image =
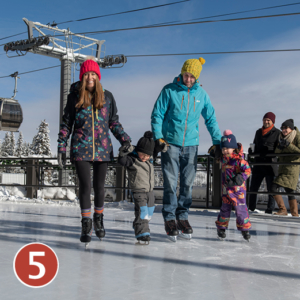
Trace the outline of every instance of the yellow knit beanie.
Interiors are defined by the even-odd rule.
[[[202,65],[205,64],[205,59],[201,57],[198,59],[189,59],[185,61],[181,70],[181,75],[182,75],[186,72],[190,73],[197,79],[199,78],[201,70],[202,70]]]

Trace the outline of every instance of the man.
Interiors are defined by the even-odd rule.
[[[162,212],[165,223],[165,229],[168,236],[172,241],[176,241],[178,232],[185,238],[190,239],[193,231],[188,221],[188,212],[192,202],[192,187],[196,172],[197,166],[197,153],[199,142],[199,133],[198,126],[200,115],[204,118],[206,126],[211,136],[214,145],[218,145],[218,150],[220,145],[221,136],[214,109],[208,95],[200,85],[198,81],[202,66],[206,61],[202,58],[197,59],[189,59],[184,63],[179,76],[175,78],[173,82],[165,86],[162,90],[154,106],[151,118],[152,129],[156,146],[155,153],[162,151],[161,157],[161,161],[164,183],[163,208]],[[179,198],[177,199],[176,191],[178,176],[178,172],[180,172],[180,185]]]
[[[273,112],[269,112],[264,115],[263,120],[263,127],[257,130],[255,136],[254,140],[255,148],[254,153],[249,147],[248,153],[251,154],[260,154],[260,157],[255,157],[255,162],[260,163],[267,162],[272,162],[272,157],[267,157],[264,155],[274,153],[276,146],[277,146],[280,133],[280,130],[274,126],[276,116]],[[250,192],[258,192],[260,186],[264,178],[266,179],[267,189],[270,193],[273,180],[277,172],[277,167],[269,165],[255,165],[252,170],[252,175],[250,188]],[[275,207],[275,200],[273,196],[269,194],[268,205],[265,213],[271,214]],[[256,204],[257,194],[250,194],[249,208],[253,212],[256,208]]]

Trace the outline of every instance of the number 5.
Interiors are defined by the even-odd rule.
[[[38,262],[35,262],[34,260],[34,256],[45,256],[45,252],[29,252],[29,265],[34,265],[38,267],[39,269],[39,274],[37,275],[29,275],[29,278],[32,279],[38,279],[42,278],[45,274],[45,268],[43,264]]]

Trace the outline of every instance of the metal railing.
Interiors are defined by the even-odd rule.
[[[58,178],[50,182],[45,182],[48,176],[52,177],[53,173],[62,171],[57,164],[57,158],[37,157],[0,157],[0,173],[5,169],[9,172],[16,172],[23,173],[26,180],[25,184],[18,184],[17,186],[26,187],[27,198],[36,198],[38,190],[45,188],[70,188],[75,189],[75,193],[78,195],[79,184],[74,165],[68,164],[64,167],[65,175],[71,178],[63,181],[72,184],[59,184]],[[208,155],[198,155],[198,163],[196,177],[193,186],[199,187],[200,182],[197,182],[197,175],[200,171],[206,174],[206,181],[201,183],[203,190],[205,187],[205,196],[200,199],[193,198],[192,206],[197,207],[220,207],[221,203],[220,190],[221,192],[220,176],[214,176],[214,174],[220,174],[220,166]],[[108,173],[114,172],[113,176],[110,174],[110,179],[106,181],[105,189],[111,189],[115,190],[116,196],[116,201],[130,198],[130,189],[128,185],[127,174],[126,169],[118,164],[116,161],[108,163]],[[156,176],[162,176],[161,166],[158,162],[154,165]],[[162,181],[154,187],[154,191],[158,191],[163,190]],[[16,186],[16,184],[6,184],[1,182],[0,186],[11,187]],[[46,175],[51,172],[51,176]],[[160,203],[159,199],[155,202]],[[91,165],[91,173],[92,171],[92,163]]]
[[[251,194],[256,194],[275,195],[296,196],[300,196],[300,193],[292,192],[294,193],[278,192],[264,191],[260,191],[256,192],[250,191],[250,181],[248,178],[247,183],[247,194],[246,199],[247,207],[249,204],[249,199]],[[249,161],[249,158],[261,157],[261,155],[257,154],[248,154],[248,162],[250,166],[254,166],[265,165],[265,166],[274,165],[278,166],[279,165],[300,165],[300,162],[258,162],[260,163],[256,162]],[[300,154],[295,153],[289,154],[281,154],[278,153],[274,154],[267,154],[262,157],[266,157],[274,158],[278,157],[283,157],[300,156]]]

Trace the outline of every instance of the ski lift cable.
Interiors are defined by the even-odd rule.
[[[224,14],[216,15],[205,17],[187,20],[187,21],[200,20],[217,17],[226,16],[242,13],[252,12],[262,10],[272,9],[277,8],[289,6],[298,5],[300,4],[300,2],[294,2],[296,3],[292,3],[274,6],[267,7],[256,9],[243,11],[235,12]],[[99,16],[76,20],[61,22],[56,24],[56,25],[61,24],[72,22],[87,20],[95,18],[99,18],[118,14],[123,14],[140,10],[150,9],[155,7],[142,8],[142,9],[127,11],[112,14]],[[168,22],[158,23],[150,25],[148,26],[152,26],[161,25],[181,22],[183,21],[170,21]],[[27,30],[26,32],[22,32],[17,34],[1,38],[0,39],[1,40],[9,38],[15,36],[27,33]],[[174,3],[169,3],[164,5],[164,6],[178,3],[176,2]],[[6,44],[2,44],[1,46],[5,45]],[[183,2],[187,2],[185,1],[180,1]]]
[[[39,69],[29,71],[20,73],[17,74],[20,75],[31,73],[45,70],[54,68],[62,66],[60,65],[55,65],[57,66],[53,66]],[[4,76],[0,77],[0,79],[2,78],[11,77],[11,75],[6,75],[8,76]]]
[[[238,14],[251,12],[264,10],[277,8],[289,6],[298,5],[300,4],[300,2],[295,2],[297,3],[292,3],[280,5],[266,7],[255,9],[241,11],[229,13],[224,14],[214,15],[206,17],[197,18],[185,20],[188,21],[201,20],[211,18],[227,16],[232,15]],[[155,25],[169,24],[173,23],[184,22],[183,21],[176,21],[172,21],[155,24],[152,25]]]
[[[204,52],[184,53],[179,53],[159,54],[150,54],[130,55],[126,55],[126,57],[130,57],[134,58],[139,57],[156,57],[161,56],[161,57],[165,56],[169,56],[198,55],[213,55],[234,54],[239,54],[260,53],[264,53],[285,52],[299,52],[300,50],[300,49],[274,49],[272,50],[253,50],[237,51],[233,51],[213,52]],[[47,68],[38,69],[26,72],[19,73],[18,75],[21,75],[36,72],[54,68],[62,66],[60,65],[55,65],[57,66],[45,67]],[[0,79],[8,77],[11,77],[11,75],[6,75],[8,76],[4,76],[0,77]]]
[[[296,12],[294,13],[278,14],[272,15],[252,16],[253,17],[237,18],[232,19],[214,20],[198,21],[190,22],[184,22],[175,24],[155,25],[149,25],[136,27],[126,28],[122,28],[109,30],[97,31],[84,32],[76,33],[72,33],[73,35],[77,34],[86,35],[90,35],[107,33],[123,31],[135,30],[140,29],[159,28],[175,26],[192,25],[208,23],[228,22],[237,21],[250,20],[266,18],[281,17],[291,16],[296,15],[300,15],[300,12]]]
[[[147,7],[126,11],[115,13],[108,14],[104,15],[89,17],[76,20],[72,20],[61,22],[56,23],[56,25],[68,23],[82,21],[99,18],[110,16],[118,15],[123,14],[135,12],[152,9],[173,5],[186,2],[188,2],[191,0],[180,0],[182,1],[173,2],[159,5]]]

